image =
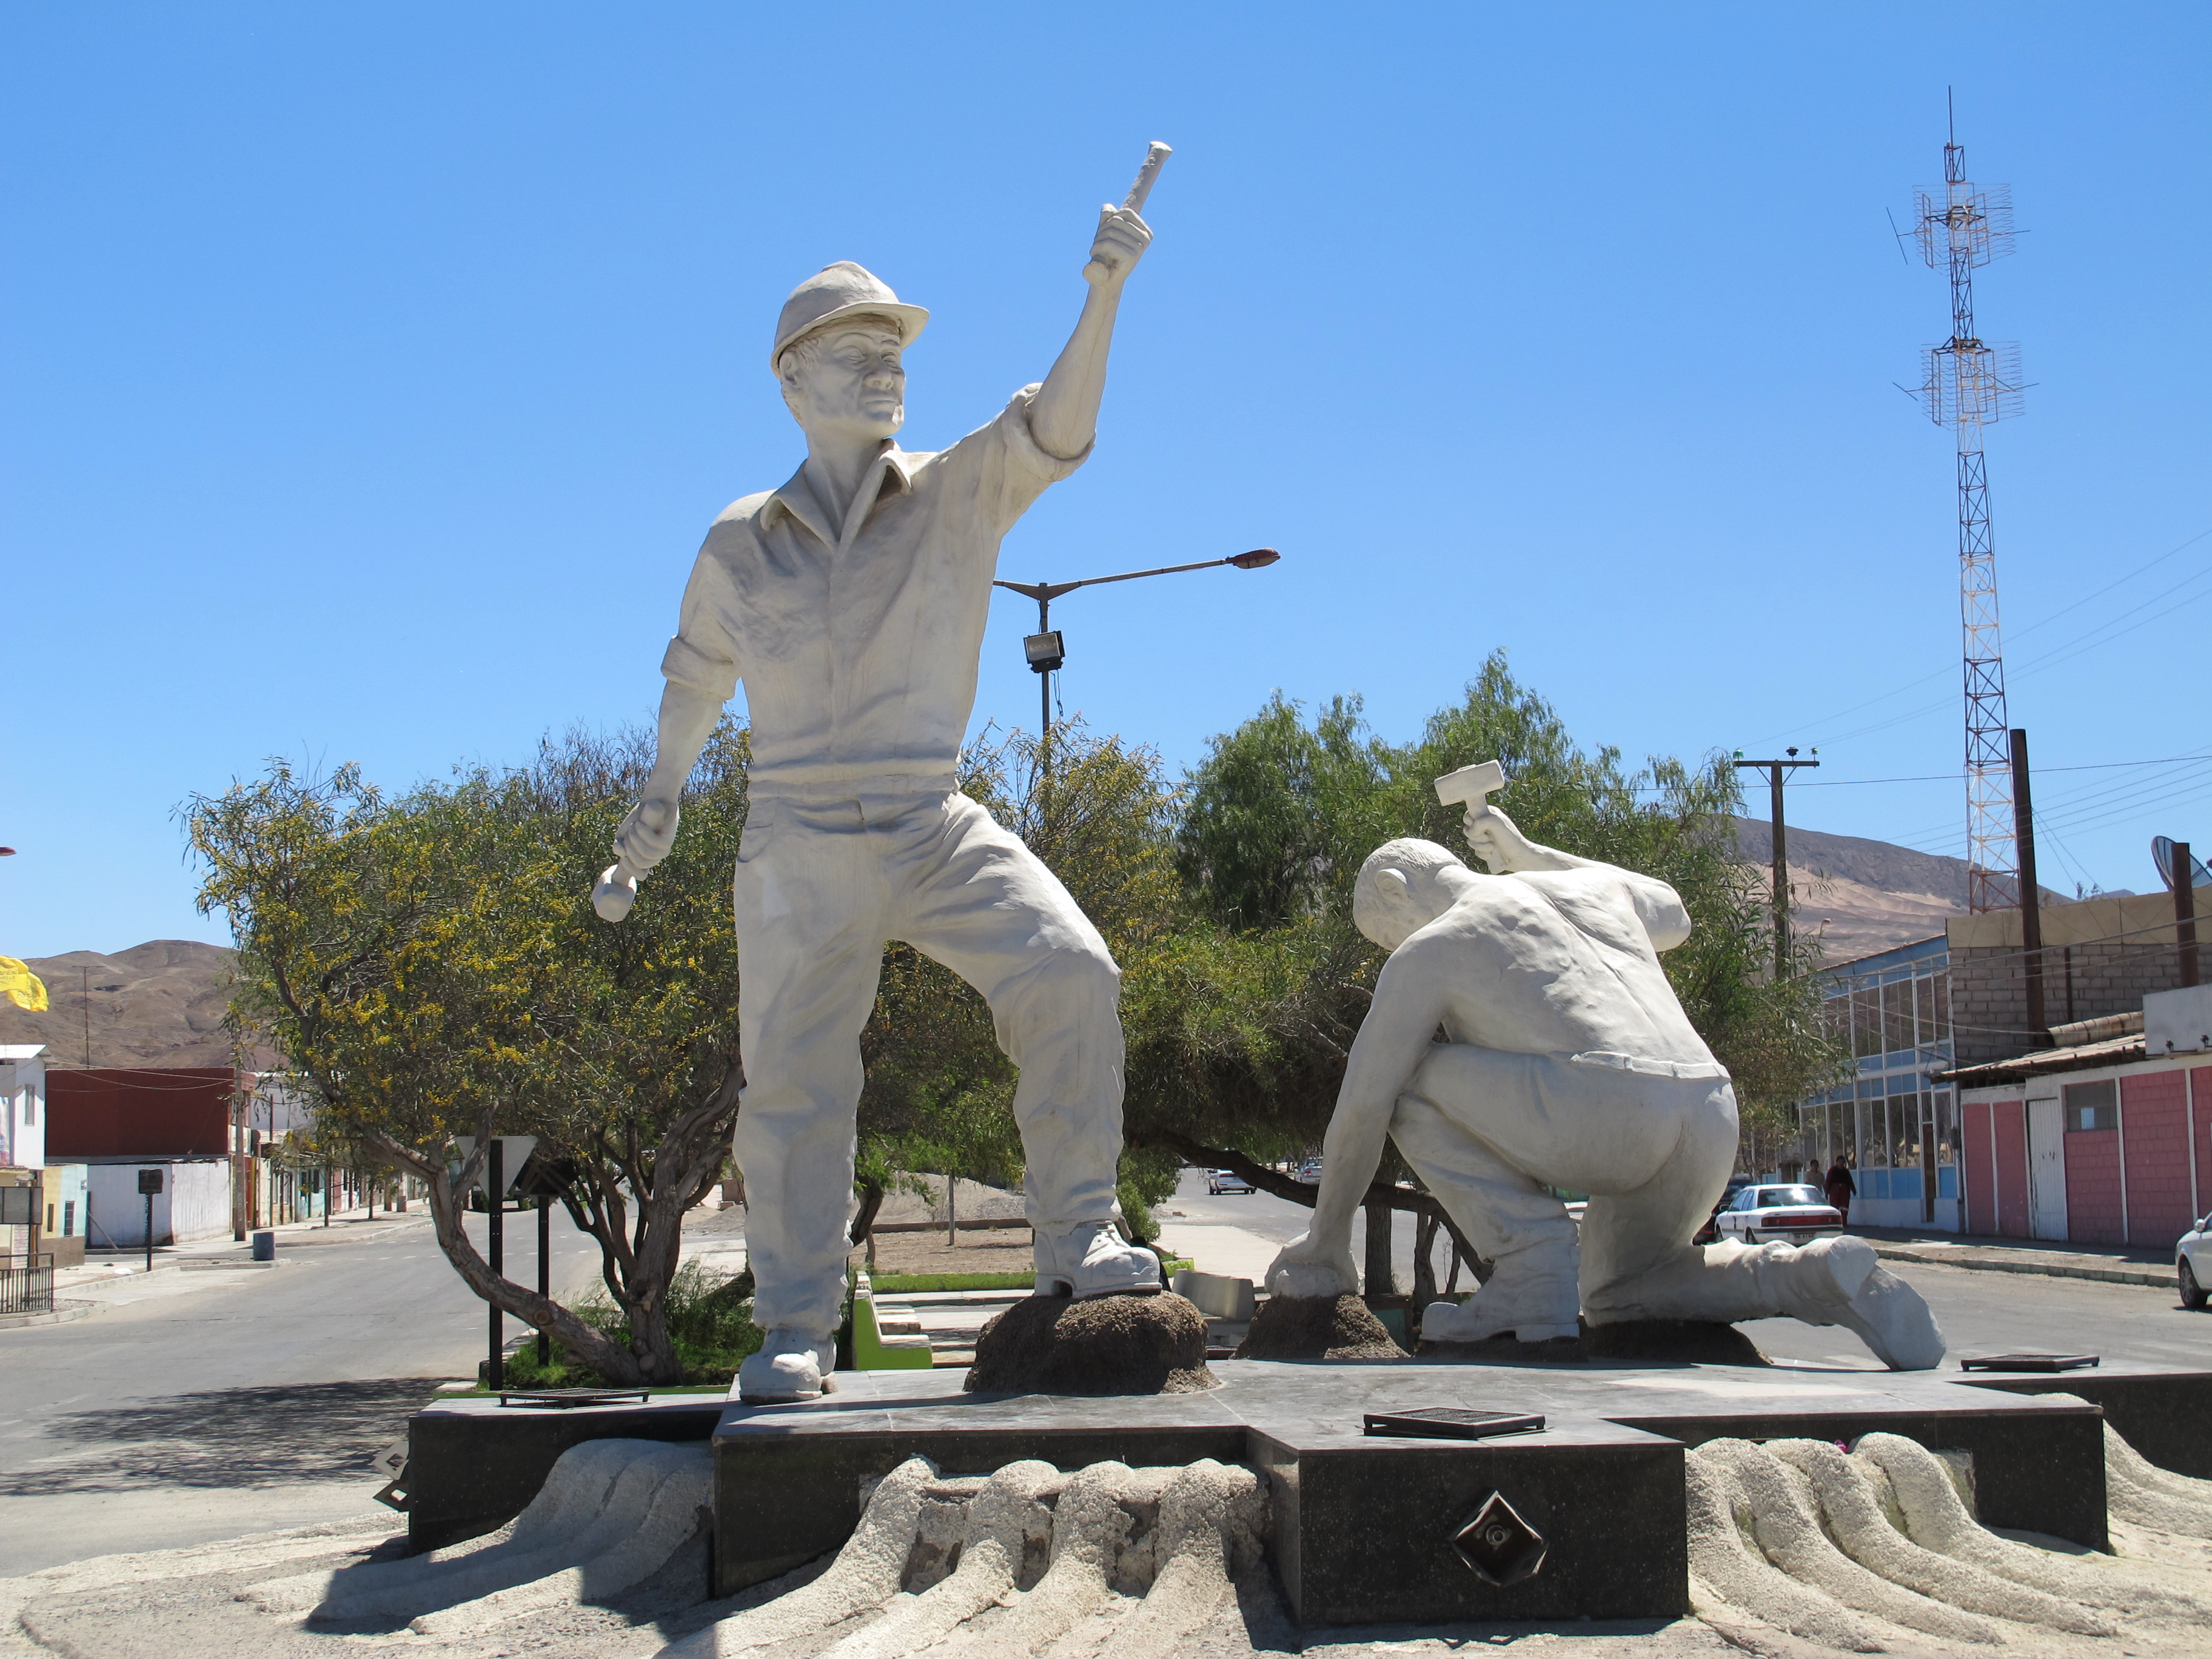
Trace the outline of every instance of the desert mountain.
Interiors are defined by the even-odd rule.
[[[1826,961],[1845,962],[1942,933],[1947,918],[1967,910],[1968,866],[1964,860],[1925,853],[1882,842],[1792,828],[1787,837],[1797,928],[1822,930]],[[1771,860],[1771,826],[1765,821],[1738,817],[1736,823],[1738,853],[1747,861],[1765,866]],[[2062,902],[2063,896],[2045,888],[2045,902]]]
[[[234,1064],[231,1040],[222,1026],[228,999],[232,950],[195,941],[167,939],[148,942],[110,956],[85,950],[27,961],[47,988],[50,1007],[45,1013],[28,1013],[0,998],[0,1042],[44,1042],[49,1065],[79,1067],[88,1063],[96,1066],[218,1066]],[[259,1067],[274,1063],[266,1054],[248,1057],[248,1064]]]

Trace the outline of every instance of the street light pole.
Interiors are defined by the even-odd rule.
[[[1051,675],[1065,663],[1064,641],[1049,626],[1050,601],[1080,588],[1148,577],[1228,566],[1247,570],[1265,568],[1281,557],[1276,550],[1261,548],[1223,558],[1060,583],[1021,583],[995,580],[994,585],[1035,600],[1039,605],[1038,631],[1024,641],[1030,667],[1041,677],[1041,737],[1048,737],[1051,722]]]
[[[1747,761],[1738,750],[1733,763],[1737,769],[1760,769],[1767,773],[1771,788],[1771,874],[1775,940],[1775,976],[1778,982],[1789,976],[1790,951],[1786,843],[1783,793],[1784,775],[1789,769],[1820,766],[1817,758],[1799,760],[1794,747],[1784,751],[1788,758]]]

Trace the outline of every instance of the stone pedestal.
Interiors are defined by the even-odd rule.
[[[985,1474],[1025,1457],[1071,1470],[1110,1456],[1135,1466],[1185,1464],[1201,1457],[1249,1464],[1267,1477],[1273,1516],[1269,1554],[1299,1620],[1313,1626],[1389,1620],[1538,1620],[1580,1616],[1667,1619],[1681,1613],[1687,1542],[1681,1448],[1720,1437],[1850,1440],[1876,1429],[1972,1455],[1974,1508],[1984,1525],[2045,1531],[2095,1549],[2106,1546],[2102,1418],[2096,1409],[1967,1384],[1956,1374],[1589,1362],[1572,1367],[1227,1360],[1214,1364],[1222,1386],[1205,1392],[1082,1398],[963,1393],[950,1372],[854,1373],[817,1402],[726,1408],[716,1432],[715,1594],[731,1595],[842,1546],[860,1518],[862,1483],[920,1454],[949,1474]],[[1473,1442],[1364,1435],[1364,1414],[1437,1406],[1542,1413],[1543,1431]],[[1467,1534],[1495,1495],[1544,1552],[1540,1570],[1517,1577],[1481,1562]],[[2138,1388],[2202,1402],[2212,1381],[2115,1366],[2099,1378],[2112,1401]]]

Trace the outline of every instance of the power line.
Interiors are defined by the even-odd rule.
[[[1837,735],[1829,733],[1827,725],[1948,677],[1949,669],[1942,669],[1903,683],[1863,702],[1746,740],[1760,744],[1782,736],[1810,733],[1825,742],[1832,743],[1869,733],[1950,706],[1948,698],[1874,725]],[[2077,614],[2086,606],[2212,536],[2211,527],[2191,537],[2118,579],[2013,632],[2014,641]],[[2056,655],[2120,619],[2117,617],[2061,641],[2047,652],[2017,668],[2023,672],[2053,665]],[[2212,571],[2209,565],[2176,586],[2184,586]],[[2136,605],[2120,614],[2126,617],[2143,606]]]
[[[2038,766],[2035,772],[2038,777],[2055,774],[2178,763],[2212,759],[2212,753],[2182,757],[2153,758],[2137,761],[2090,763],[2064,767]],[[1926,781],[1953,781],[1956,775],[1944,774],[1869,779],[1809,781],[1795,783],[1796,788],[1856,786]]]

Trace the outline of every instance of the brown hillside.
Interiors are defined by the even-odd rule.
[[[27,961],[47,988],[51,1008],[44,1013],[28,1013],[0,999],[0,1042],[44,1042],[49,1064],[64,1066],[206,1066],[234,1064],[231,1040],[222,1027],[229,994],[231,950],[195,941],[167,939],[148,942],[110,956],[85,950]],[[274,1063],[270,1056],[248,1055],[247,1063],[258,1068]]]
[[[1797,927],[1806,932],[1821,930],[1826,962],[1848,961],[1942,933],[1947,918],[1967,909],[1967,862],[1868,839],[1791,828],[1787,835]],[[1771,829],[1767,821],[1736,819],[1738,854],[1747,861],[1765,866],[1771,860]],[[2045,888],[2045,903],[2061,902],[2062,896]]]

